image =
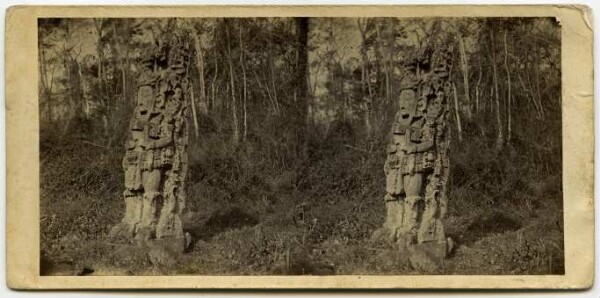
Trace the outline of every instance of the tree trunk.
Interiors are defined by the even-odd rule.
[[[84,117],[89,120],[90,114],[90,107],[89,90],[86,79],[84,79],[82,72],[81,66],[78,62],[78,76],[81,87],[84,108],[83,109]]]
[[[103,55],[102,38],[102,34],[103,18],[94,19],[98,36],[97,37],[97,48],[96,46],[97,56],[98,60],[97,75],[99,82],[100,97],[101,101],[104,101],[104,91],[103,68]]]
[[[46,65],[47,63],[45,57],[45,50],[41,49],[40,54],[41,56],[39,65],[40,71],[40,76],[41,76],[40,80],[42,88],[42,95],[43,101],[46,107],[45,111],[46,119],[47,121],[52,122],[53,115],[52,98],[52,93],[54,77],[54,71],[56,67],[53,64],[50,74],[50,82],[48,82],[48,70]]]
[[[383,88],[379,80],[382,72],[381,67],[383,63],[382,52],[383,45],[382,44],[382,40],[380,27],[378,24],[376,27],[376,36],[377,36],[375,44],[375,59],[376,57],[378,67],[377,72],[378,77],[377,79],[379,90],[383,89],[385,90],[385,94],[383,94],[383,98],[385,98],[385,102],[388,103],[387,85],[383,85]],[[384,72],[384,83],[388,82],[387,77],[387,76]],[[379,97],[381,98],[382,94],[378,93]]]
[[[536,113],[536,117],[537,119],[541,119],[542,117],[542,113],[539,107],[536,99],[535,96],[530,89],[525,84],[520,73],[517,70],[516,74],[519,81],[523,90],[524,90],[527,97],[529,97],[530,101],[533,105],[533,107]]]
[[[197,107],[196,99],[194,95],[194,86],[192,82],[190,85],[190,96],[192,112],[194,128],[195,136],[197,139],[199,136],[199,129],[197,112],[196,105]]]
[[[132,95],[131,97],[130,82],[130,55],[129,38],[131,38],[131,19],[125,19],[125,23],[127,35],[124,42],[121,43],[124,48],[124,56],[122,59],[122,64],[121,66],[123,78],[123,83],[122,81],[124,99],[131,103]]]
[[[211,86],[211,110],[213,110],[217,108],[216,103],[216,94],[215,94],[217,89],[216,86],[217,80],[219,76],[219,63],[218,56],[216,51],[216,47],[214,47],[214,51],[213,54],[214,58],[215,72],[212,79]]]
[[[366,31],[368,28],[368,24],[369,20],[365,19],[364,29],[359,18],[357,24],[359,31],[361,35],[361,48],[360,50],[362,62],[361,67],[361,92],[363,96],[364,100],[365,110],[365,114],[364,118],[367,138],[370,138],[372,133],[372,92],[370,84],[370,71],[368,55],[367,56],[368,47],[366,39]]]
[[[267,56],[268,68],[273,97],[275,105],[275,112],[277,115],[280,111],[280,108],[278,98],[276,85],[275,78],[275,68],[273,60],[273,56],[272,43],[273,45],[272,36],[272,28],[268,27],[269,37],[269,41],[267,49]]]
[[[455,116],[457,128],[457,133],[459,141],[460,142],[462,142],[462,126],[460,114],[459,109],[459,104],[456,86],[454,85],[456,84],[452,83],[452,87],[454,103]]]
[[[72,60],[69,51],[70,36],[69,27],[69,21],[65,21],[65,36],[63,44],[63,66],[66,72],[68,100],[68,109],[66,113],[67,118],[63,128],[62,135],[64,136],[68,131],[72,121],[77,115],[76,104],[74,100],[73,92],[75,88],[72,73]]]
[[[295,106],[296,108],[294,114],[296,118],[296,139],[299,152],[303,156],[306,152],[306,137],[308,90],[308,41],[309,19],[305,17],[295,19],[296,23],[297,45],[297,58],[296,62],[295,89],[296,99]]]
[[[511,76],[508,64],[508,54],[507,33],[507,29],[504,33],[504,52],[505,56],[504,63],[505,68],[507,77],[507,104],[507,140],[508,144],[510,144],[512,132],[512,128],[511,101],[512,96],[511,91]]]
[[[208,105],[206,97],[205,75],[204,68],[204,59],[203,50],[201,47],[198,35],[198,32],[194,32],[194,43],[196,54],[196,65],[198,70],[199,76],[200,98],[200,105],[199,103],[200,111],[204,114],[208,114]]]
[[[388,103],[394,95],[393,85],[392,83],[393,79],[393,75],[394,61],[393,57],[395,45],[394,30],[394,22],[392,18],[389,21],[387,33],[387,45],[388,55],[386,70],[386,99]]]
[[[477,83],[475,89],[475,109],[476,113],[479,113],[480,109],[480,86],[482,78],[482,74],[481,57],[479,60],[479,67]]]
[[[94,19],[94,23],[97,33],[97,44],[96,48],[98,61],[97,70],[97,75],[99,95],[99,101],[104,104],[105,108],[105,112],[103,116],[103,126],[104,134],[107,135],[109,134],[108,119],[108,115],[110,112],[110,103],[105,96],[105,92],[103,67],[103,63],[104,57],[103,52],[102,33],[103,19],[101,18]]]
[[[236,89],[234,81],[233,62],[233,58],[231,52],[231,36],[230,32],[231,28],[231,23],[227,20],[225,20],[226,28],[227,47],[228,55],[229,72],[230,78],[230,82],[232,102],[232,117],[233,121],[232,125],[233,127],[233,131],[232,140],[234,144],[238,144],[240,136],[239,132],[239,128],[237,110],[237,99],[235,93],[235,89]]]
[[[469,71],[468,58],[466,54],[466,51],[464,43],[464,37],[460,35],[459,40],[459,44],[461,60],[462,71],[463,81],[463,85],[465,101],[468,107],[467,112],[467,117],[472,120],[472,105],[470,97],[469,78]]]
[[[505,140],[504,139],[503,126],[501,116],[501,107],[499,93],[498,80],[498,76],[496,62],[496,56],[495,54],[493,32],[490,29],[489,35],[490,33],[490,44],[492,56],[493,81],[494,92],[496,111],[497,138],[496,148],[499,152],[503,148]]]
[[[540,89],[540,79],[539,72],[541,63],[540,58],[541,55],[538,50],[540,48],[535,43],[534,47],[535,51],[535,55],[534,56],[537,60],[533,67],[534,69],[535,89],[534,87],[535,93],[536,93],[538,98],[538,102],[540,106],[540,110],[542,111],[542,116],[544,113],[544,109],[543,105],[544,103],[541,96]],[[536,43],[537,42],[535,40],[532,42]]]
[[[240,63],[242,69],[243,83],[243,136],[243,140],[247,139],[248,124],[247,117],[247,79],[245,63],[244,54],[245,49],[244,48],[242,36],[242,29],[240,25],[239,31]]]
[[[390,72],[388,71],[389,63],[386,63],[386,65],[384,68],[384,82],[385,102],[388,103],[390,99]],[[381,35],[381,31],[379,27],[377,27],[377,42],[379,50],[382,51],[383,45],[383,38]]]

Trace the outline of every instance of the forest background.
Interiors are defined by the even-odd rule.
[[[369,243],[369,235],[384,221],[384,156],[406,61],[425,46],[454,48],[451,105],[451,172],[447,232],[459,245],[439,274],[564,274],[562,211],[561,88],[560,25],[552,18],[457,18],[453,19],[339,18],[273,18],[213,19],[39,19],[39,60],[42,274],[62,274],[67,270],[89,274],[115,273],[132,274],[412,274],[418,273],[394,248]],[[196,238],[193,249],[173,264],[154,264],[142,255],[124,258],[113,248],[107,253],[106,235],[109,228],[120,220],[124,209],[122,160],[136,86],[139,56],[153,39],[167,31],[188,42],[193,53],[190,73],[193,89],[190,104],[190,167],[185,229]],[[441,22],[440,31],[434,30],[434,22]]]

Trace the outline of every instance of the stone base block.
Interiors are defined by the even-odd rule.
[[[443,261],[448,255],[448,245],[446,241],[442,241],[440,242],[426,242],[407,246],[409,252],[411,265],[416,269],[422,271],[427,272],[431,272],[435,271],[439,269]]]
[[[385,227],[381,227],[374,231],[371,237],[371,241],[374,242],[382,242],[390,244],[395,242],[396,240],[396,232],[391,230],[390,229]]]
[[[135,234],[135,227],[130,224],[126,222],[121,222],[112,227],[109,233],[109,238],[114,239],[131,239]]]

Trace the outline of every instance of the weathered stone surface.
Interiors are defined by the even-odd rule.
[[[113,227],[110,233],[112,237],[135,239],[137,243],[148,243],[148,241],[179,246],[175,251],[182,252],[187,241],[184,234],[180,216],[185,204],[185,194],[184,187],[187,171],[187,98],[190,91],[187,72],[187,66],[189,62],[189,53],[188,46],[172,36],[163,36],[157,45],[149,48],[144,54],[142,61],[142,70],[137,82],[136,104],[130,124],[130,133],[126,145],[126,152],[123,161],[123,168],[125,172],[125,190],[123,194],[126,207],[124,216],[121,222]]]
[[[409,252],[409,259],[411,264],[414,269],[425,272],[434,272],[439,269],[442,262],[447,256],[448,249],[446,241],[439,242],[426,242],[418,244],[408,246],[407,248]]]
[[[448,116],[448,102],[447,98],[450,93],[450,82],[449,77],[451,62],[451,50],[438,51],[424,50],[405,66],[408,72],[402,83],[400,95],[398,99],[399,108],[392,127],[391,142],[387,149],[387,158],[384,168],[386,176],[386,190],[385,201],[387,212],[385,224],[372,235],[372,240],[396,243],[398,248],[409,252],[414,266],[430,270],[435,268],[448,254],[447,241],[442,221],[447,206],[446,187],[448,176],[448,150],[449,138],[446,125]]]

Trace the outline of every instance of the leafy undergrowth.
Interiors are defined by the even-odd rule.
[[[124,207],[121,197],[123,176],[121,166],[122,150],[82,144],[78,141],[42,143],[41,200],[41,273],[64,275],[106,275],[205,274],[209,275],[392,274],[564,274],[561,191],[555,175],[546,175],[544,179],[533,179],[533,175],[515,175],[511,169],[500,168],[514,180],[490,180],[495,167],[481,167],[479,177],[462,182],[453,177],[445,232],[457,243],[454,253],[436,272],[425,272],[413,269],[405,254],[389,246],[368,242],[372,232],[382,224],[384,213],[382,160],[372,156],[384,156],[383,151],[364,152],[355,148],[379,148],[384,146],[336,146],[329,143],[308,149],[320,153],[309,155],[304,167],[289,165],[275,166],[259,154],[219,144],[220,140],[211,139],[212,145],[196,151],[191,159],[187,208],[184,215],[185,229],[194,239],[189,252],[174,258],[169,262],[158,262],[150,248],[106,241],[108,229],[120,220]],[[472,171],[479,166],[459,158],[454,159],[457,171]]]

